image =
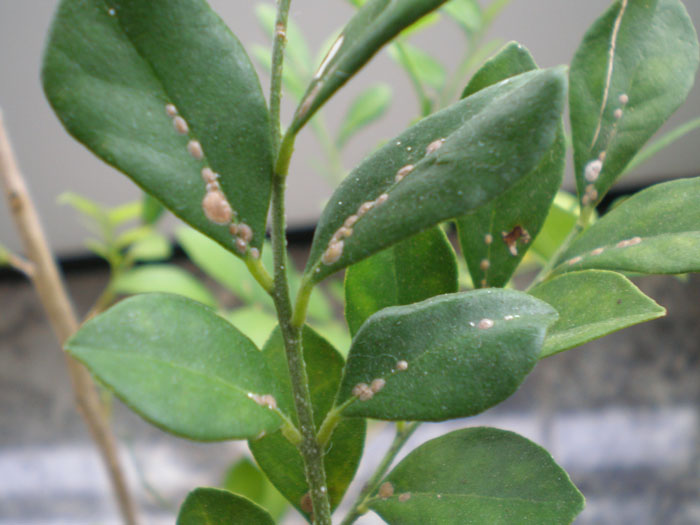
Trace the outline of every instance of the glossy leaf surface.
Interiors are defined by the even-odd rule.
[[[278,490],[301,512],[308,516],[301,508],[301,499],[308,491],[302,458],[297,448],[284,437],[281,430],[259,439],[249,441],[249,446],[257,462]],[[331,407],[342,375],[343,358],[330,344],[306,326],[303,332],[304,357],[309,380],[315,423],[318,427]],[[340,422],[331,437],[324,456],[328,491],[333,509],[338,505],[356,471],[363,449],[366,426],[365,420],[347,419]],[[281,333],[277,329],[262,350],[269,366],[282,390],[281,396],[277,398],[278,405],[291,419],[296,420],[293,404],[292,391]]]
[[[684,101],[693,84],[698,64],[698,44],[695,30],[683,4],[678,0],[656,0],[650,1],[618,0],[610,8],[587,32],[571,63],[570,80],[570,108],[576,177],[579,196],[584,196],[587,185],[592,184],[597,193],[594,203],[603,196],[622,172],[628,163],[652,135]],[[586,168],[604,152],[602,170],[596,178],[590,171],[587,179]]]
[[[156,292],[172,293],[186,297],[210,307],[217,308],[218,304],[211,292],[189,272],[173,265],[148,265],[130,270],[117,276],[113,285],[115,292],[126,295],[143,293]]]
[[[563,178],[566,148],[562,123],[555,142],[543,156],[536,168],[505,192],[477,210],[457,219],[459,239],[473,281],[477,287],[501,287],[507,284],[530,245],[531,240],[537,236],[545,221],[549,209]],[[536,63],[527,49],[512,41],[479,69],[465,89],[463,96],[469,96],[507,78],[536,69]]]
[[[622,275],[614,272],[595,270],[568,273],[534,287],[529,293],[553,306],[559,314],[559,319],[548,331],[541,354],[542,358],[570,349],[627,327],[664,316],[667,311],[645,295],[630,281]]]
[[[384,499],[376,496],[369,501],[369,507],[376,512],[390,525],[422,525],[429,523],[444,525],[508,525],[516,523],[535,523],[539,525],[559,525],[571,523],[584,506],[584,498],[570,480],[566,472],[556,464],[548,452],[534,443],[514,433],[492,428],[477,427],[455,431],[425,443],[413,451],[392,470],[386,478],[393,488],[393,495]]]
[[[192,439],[206,441],[249,438],[279,428],[281,422],[278,416],[249,398],[248,393],[277,395],[277,386],[260,351],[229,323],[201,304],[179,296],[164,294],[147,294],[129,298],[89,321],[66,343],[66,350],[86,365],[99,380],[110,388],[129,406],[149,421],[171,433]]]
[[[210,488],[198,488],[188,494],[180,509],[176,524],[183,525],[223,524],[230,525],[275,525],[275,521],[266,511],[246,498],[234,494],[225,490]]]
[[[52,106],[69,132],[105,161],[126,174],[178,216],[235,253],[233,239],[226,225],[218,225],[206,219],[201,205],[206,189],[200,172],[207,165],[220,175],[219,182],[239,220],[249,225],[254,233],[251,245],[261,248],[264,238],[271,183],[272,159],[269,117],[257,76],[241,44],[204,0],[62,0],[53,24],[42,71],[44,89]],[[174,120],[166,112],[167,104],[173,104],[187,124],[188,134],[179,134],[174,128]],[[188,140],[198,140],[205,155],[200,161],[188,153]]]
[[[674,274],[700,271],[700,177],[658,184],[644,190],[624,201],[576,238],[568,250],[563,254],[560,264],[555,271],[562,272],[592,268],[641,273],[662,274]]]
[[[410,304],[424,300],[437,295],[456,292],[458,288],[458,273],[455,254],[446,236],[440,228],[436,227],[403,241],[364,260],[350,267],[345,275],[345,316],[352,336],[356,333],[367,318],[384,307]]]
[[[562,68],[526,73],[487,88],[456,104],[421,121],[383,147],[352,171],[332,196],[319,221],[306,271],[315,282],[336,271],[443,221],[466,214],[501,194],[534,169],[555,140],[561,114],[566,80]],[[330,259],[326,265],[321,260],[333,237],[349,217],[356,214],[363,203],[377,200],[383,194],[387,194],[385,203],[373,205],[352,227],[353,234],[343,240],[344,248],[336,261]],[[397,182],[397,171],[409,165],[415,166],[412,171]],[[434,142],[444,138],[440,147]],[[429,144],[434,151],[427,154]]]
[[[386,308],[371,316],[363,325],[353,340],[337,402],[341,404],[353,395],[354,386],[363,383],[369,385],[376,379],[384,379],[385,385],[370,400],[355,400],[343,411],[347,415],[393,420],[414,420],[437,421],[477,414],[509,397],[533,368],[539,356],[547,327],[556,320],[557,314],[549,305],[524,293],[511,290],[490,289],[439,296],[416,304]]]
[[[290,131],[295,132],[302,127],[317,110],[382,47],[394,37],[425,15],[441,6],[446,0],[369,0],[358,11],[348,23],[317,70],[302,102],[297,110]]]

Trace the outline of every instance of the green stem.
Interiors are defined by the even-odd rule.
[[[329,442],[332,434],[342,418],[341,415],[344,410],[358,398],[354,396],[347,399],[345,402],[329,411],[318,430],[317,439],[321,446],[325,448]]]
[[[293,326],[298,327],[302,327],[305,321],[307,313],[308,305],[314,285],[313,283],[306,278],[303,278],[297,295],[293,311],[293,315],[291,321]]]
[[[340,525],[349,525],[368,510],[366,504],[372,494],[377,490],[378,486],[394,460],[399,451],[419,426],[421,422],[413,422],[406,425],[397,422],[397,431],[394,439],[389,449],[375,471],[370,479],[365,485],[352,508],[343,520]]]
[[[260,259],[254,259],[250,257],[243,259],[248,269],[251,274],[266,292],[272,294],[274,287],[273,279],[270,275]]]
[[[284,205],[283,201],[285,184],[282,176],[276,176],[273,184],[272,203],[272,242],[274,257],[274,285],[273,296],[284,341],[292,388],[293,397],[298,418],[302,440],[299,447],[304,462],[307,481],[309,485],[314,514],[314,523],[321,525],[331,525],[331,513],[325,476],[325,469],[323,461],[323,451],[316,437],[316,429],[313,418],[313,411],[302,347],[302,332],[303,318],[301,325],[295,325],[292,321],[292,310],[286,268]]]
[[[317,440],[307,374],[303,357],[302,338],[303,318],[299,324],[292,323],[292,309],[287,272],[284,198],[285,194],[285,182],[294,145],[294,134],[287,134],[281,142],[280,103],[282,83],[283,56],[290,0],[279,0],[273,54],[270,106],[273,129],[273,139],[277,152],[276,168],[273,179],[271,206],[272,223],[271,234],[274,264],[273,288],[271,294],[274,301],[283,338],[292,388],[293,397],[301,434],[299,449],[303,459],[314,515],[314,523],[321,525],[331,525],[331,512],[323,459],[323,451]]]
[[[273,147],[276,151],[279,147],[281,135],[281,123],[280,114],[282,91],[282,77],[284,57],[284,49],[287,41],[286,37],[287,23],[291,0],[278,0],[278,7],[274,35],[271,70],[270,111],[272,130]]]

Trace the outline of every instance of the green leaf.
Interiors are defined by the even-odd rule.
[[[424,16],[406,28],[402,30],[398,38],[405,40],[415,34],[437,24],[441,19],[441,15],[437,10]]]
[[[438,227],[425,231],[350,267],[345,275],[345,316],[352,335],[356,333],[367,318],[384,307],[410,304],[424,300],[437,295],[456,292],[458,288],[457,278],[458,274],[456,259],[453,249],[442,229]]]
[[[238,525],[275,525],[275,521],[266,511],[247,499],[224,490],[209,488],[198,488],[190,492],[180,508],[177,520],[177,525],[194,525],[215,524]]]
[[[547,261],[554,256],[574,227],[579,217],[579,207],[577,198],[573,195],[563,191],[559,191],[555,197],[544,224],[531,246],[531,252],[539,256],[543,261]]]
[[[493,286],[500,287],[507,284],[529,247],[530,240],[537,236],[545,221],[550,207],[563,178],[566,152],[563,123],[560,123],[556,140],[533,170],[500,196],[473,212],[456,220],[461,246],[474,284],[481,287]],[[463,96],[468,96],[513,76],[536,69],[535,61],[527,49],[515,42],[510,42],[497,55],[486,62],[474,76],[464,91]]]
[[[248,458],[244,457],[231,466],[225,476],[222,488],[231,492],[245,497],[268,511],[273,519],[279,519],[288,508],[287,501],[269,481],[256,465]]]
[[[588,229],[578,236],[562,256],[556,272],[574,271],[588,268],[652,274],[674,274],[700,271],[700,177],[673,181],[655,185],[625,200]]]
[[[493,21],[497,18],[506,7],[510,4],[511,0],[492,0],[485,8],[483,11],[483,17],[484,23],[482,24],[486,27],[490,26]]]
[[[285,69],[290,67],[294,69],[296,73],[302,76],[310,75],[313,65],[310,52],[303,32],[290,15],[287,21],[285,54],[289,60],[285,62]],[[260,25],[271,40],[275,37],[275,26],[277,14],[277,9],[272,5],[260,3],[255,6],[255,11]],[[307,77],[304,81],[308,81]]]
[[[167,259],[172,255],[172,247],[168,238],[153,230],[152,232],[131,245],[128,253],[130,258],[135,261],[153,261]]]
[[[477,414],[509,397],[537,363],[547,327],[556,320],[557,314],[549,305],[524,293],[511,290],[491,289],[444,295],[411,305],[385,308],[369,318],[354,337],[337,401],[339,405],[361,392],[363,384],[372,386],[376,380],[384,386],[368,399],[360,398],[347,406],[344,415],[393,420],[437,421]]]
[[[82,215],[86,219],[92,220],[99,231],[104,236],[110,228],[110,222],[108,216],[108,208],[79,194],[72,192],[64,192],[59,196],[57,200],[59,204],[66,204]],[[91,229],[95,229],[93,226]]]
[[[450,0],[442,8],[448,15],[456,21],[468,36],[479,31],[482,27],[482,16],[480,4],[475,0]]]
[[[262,347],[268,339],[273,330],[277,325],[277,320],[274,315],[256,305],[238,308],[225,315],[228,320],[259,347]]]
[[[158,221],[163,214],[165,210],[164,206],[154,197],[149,194],[144,192],[142,198],[141,219],[144,224],[153,225]]]
[[[207,288],[188,272],[173,265],[158,264],[138,267],[130,270],[120,275],[114,280],[113,288],[116,293],[127,295],[156,292],[170,293],[180,295],[201,303],[212,308],[218,308],[218,302]]]
[[[193,263],[223,286],[232,292],[246,304],[257,304],[266,306],[273,310],[272,299],[250,274],[245,264],[216,243],[196,231],[189,228],[178,228],[175,234],[177,240]],[[271,254],[271,250],[263,250],[263,258]]]
[[[294,119],[290,127],[290,132],[295,133],[309,120],[318,109],[386,44],[402,31],[427,14],[441,6],[447,0],[370,0],[362,6],[348,23],[335,43],[331,46],[327,55],[317,70],[303,100],[296,111]]]
[[[236,220],[252,227],[253,237],[249,244],[259,249],[264,239],[272,176],[272,152],[269,116],[257,76],[241,44],[204,0],[63,0],[54,19],[42,70],[44,90],[52,106],[69,132],[105,161],[126,174],[183,220],[212,238],[232,252],[237,253],[227,224],[215,224],[206,218],[201,204],[206,193],[201,171],[206,165],[219,175],[221,188],[237,215]],[[165,112],[171,103],[187,123],[188,134],[179,134],[174,128],[174,119]],[[193,157],[187,149],[189,140],[198,140],[205,153],[201,161]]]
[[[279,428],[281,421],[278,415],[250,399],[249,393],[277,395],[277,387],[262,355],[251,341],[211,310],[192,300],[170,294],[147,294],[129,298],[89,321],[65,344],[66,351],[85,364],[99,380],[110,388],[130,407],[152,423],[171,433],[191,439],[206,441],[250,438]]]
[[[392,92],[390,85],[379,83],[368,88],[357,96],[350,106],[341,126],[337,141],[341,148],[352,136],[363,128],[382,117],[391,104]]]
[[[126,229],[113,240],[113,247],[119,250],[126,248],[149,237],[153,232],[153,227],[146,225],[142,225],[132,228]]]
[[[584,498],[573,484],[564,470],[556,464],[548,452],[534,443],[514,433],[493,428],[477,427],[455,431],[432,440],[415,449],[390,472],[385,481],[384,496],[393,488],[393,494],[385,498],[374,496],[367,505],[391,525],[423,525],[427,523],[446,525],[484,524],[503,525],[518,523],[535,523],[539,525],[559,525],[571,523],[584,507]]]
[[[297,448],[284,437],[281,430],[259,439],[249,441],[249,446],[256,460],[271,481],[294,506],[307,516],[301,507],[301,499],[308,491],[302,458]],[[310,387],[315,423],[318,427],[331,407],[340,381],[343,365],[343,358],[330,344],[306,326],[303,332],[304,356]],[[324,456],[327,485],[332,508],[336,508],[354,475],[362,453],[366,428],[365,420],[347,419],[340,422],[331,437]],[[290,380],[281,333],[276,329],[263,350],[267,362],[283,392],[277,399],[279,408],[296,421]]]
[[[344,322],[335,319],[328,322],[321,323],[312,321],[308,323],[315,331],[333,345],[343,357],[347,356],[351,342],[351,337]],[[338,281],[338,284],[342,287],[342,283]]]
[[[413,75],[423,84],[429,86],[435,90],[440,90],[445,84],[447,73],[443,65],[432,56],[421,49],[406,42],[401,42],[400,47],[393,45],[388,48],[389,53],[392,58],[411,75]]]
[[[643,145],[683,102],[692,87],[698,65],[698,40],[690,18],[680,0],[655,0],[649,2],[618,0],[587,32],[572,61],[570,75],[570,108],[576,177],[579,196],[586,203],[594,204],[600,200]]]
[[[542,351],[541,358],[575,347],[627,327],[664,316],[666,311],[643,293],[623,275],[614,272],[595,270],[587,270],[579,272],[571,272],[540,284],[532,289],[529,293],[553,306],[559,314],[559,319],[548,331]]]
[[[0,267],[3,266],[9,265],[10,259],[11,254],[10,253],[6,248],[5,246],[0,243]]]
[[[352,172],[335,192],[323,212],[316,230],[306,273],[316,282],[344,267],[355,263],[393,244],[446,220],[461,216],[497,197],[534,169],[554,142],[560,120],[566,80],[560,68],[526,73],[485,89],[462,101],[421,121],[374,153]],[[340,244],[332,241],[334,235],[348,232],[340,229],[351,216],[357,217],[361,204],[376,202],[352,227],[352,234]],[[409,165],[415,168],[397,183],[397,174]],[[441,147],[428,155],[426,149],[441,144],[440,139],[445,139]]]
[[[113,207],[108,210],[108,220],[113,227],[117,227],[129,222],[134,221],[140,217],[142,212],[142,203],[139,201],[133,201]]]
[[[523,46],[515,41],[511,41],[504,46],[496,55],[488,59],[473,76],[462,93],[461,98],[465,98],[500,81],[538,68],[530,52]]]

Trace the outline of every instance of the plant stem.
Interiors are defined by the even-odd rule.
[[[270,102],[270,109],[273,125],[273,137],[277,152],[277,161],[273,180],[271,206],[272,224],[271,234],[274,259],[274,285],[272,293],[284,342],[292,389],[293,397],[302,439],[299,448],[305,467],[305,472],[313,508],[313,522],[321,525],[331,525],[331,513],[323,460],[323,451],[317,440],[307,374],[303,357],[302,338],[303,317],[299,323],[292,322],[293,313],[287,274],[284,195],[285,197],[285,182],[294,142],[294,136],[288,134],[280,144],[280,103],[282,83],[283,54],[290,0],[279,0],[274,42]]]
[[[10,209],[26,251],[27,256],[34,265],[32,280],[55,333],[61,344],[78,330],[78,321],[40,223],[38,214],[18,167],[8,139],[0,111],[0,179],[3,180]],[[105,463],[124,523],[133,525],[137,523],[135,505],[127,488],[125,476],[121,467],[116,444],[94,383],[87,369],[68,354],[64,353],[72,383],[77,406],[88,427]]]
[[[365,505],[371,494],[375,492],[379,484],[391,465],[399,451],[419,426],[421,422],[413,422],[406,425],[397,422],[396,429],[396,434],[392,443],[389,449],[373,474],[363,488],[354,505],[341,523],[341,525],[349,525],[368,510]]]
[[[274,257],[274,290],[272,295],[275,303],[281,331],[284,341],[294,401],[300,427],[302,441],[299,447],[304,462],[307,481],[309,485],[314,514],[314,524],[331,525],[331,514],[326,483],[322,449],[317,441],[311,399],[302,348],[302,326],[292,323],[292,309],[286,270],[285,228],[284,213],[284,180],[282,176],[276,176],[273,183],[272,202],[272,242]]]
[[[7,264],[16,270],[24,274],[26,277],[31,279],[33,277],[35,270],[34,264],[28,261],[21,257],[11,253],[6,253],[5,255]]]
[[[282,91],[282,77],[284,57],[284,51],[287,39],[286,37],[287,23],[291,0],[278,0],[277,16],[275,26],[273,45],[271,71],[270,112],[272,131],[273,147],[275,152],[279,149],[281,134],[281,123],[280,114]]]

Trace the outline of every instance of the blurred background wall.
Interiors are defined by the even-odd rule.
[[[41,56],[51,17],[59,0],[0,0],[0,102],[21,166],[40,209],[53,247],[60,256],[74,256],[86,253],[82,245],[85,233],[74,212],[56,202],[62,191],[73,190],[107,204],[116,204],[138,197],[138,190],[128,179],[103,163],[65,133],[44,98],[39,79]],[[569,62],[586,29],[610,4],[610,0],[513,0],[489,32],[488,39],[517,40],[529,48],[540,65],[546,67]],[[386,116],[348,144],[342,161],[346,169],[351,168],[380,142],[396,135],[418,114],[418,106],[406,75],[383,51],[325,107],[329,128],[336,129],[349,104],[360,91],[378,80],[390,84],[393,90],[393,103]],[[288,213],[291,229],[312,227],[333,186],[313,168],[324,156],[310,130],[305,128],[299,138],[290,181]],[[331,33],[340,28],[354,10],[345,0],[294,0],[291,16],[302,28],[314,54],[323,53],[322,47]],[[635,186],[659,179],[698,175],[700,163],[699,130],[675,144],[642,168],[636,176],[623,180],[621,184]],[[438,25],[414,36],[412,42],[439,58],[449,71],[454,69],[464,50],[465,41],[457,25],[444,18]],[[255,20],[254,1],[210,0],[212,5],[249,50],[256,44],[267,44],[267,39]],[[676,113],[666,129],[700,115],[700,89],[697,85],[685,105]],[[14,250],[20,248],[4,202],[0,202],[0,240]],[[686,5],[696,25],[700,25],[700,1],[688,0]],[[288,97],[283,109],[288,121],[295,107]],[[261,71],[263,88],[267,91],[268,77]]]

